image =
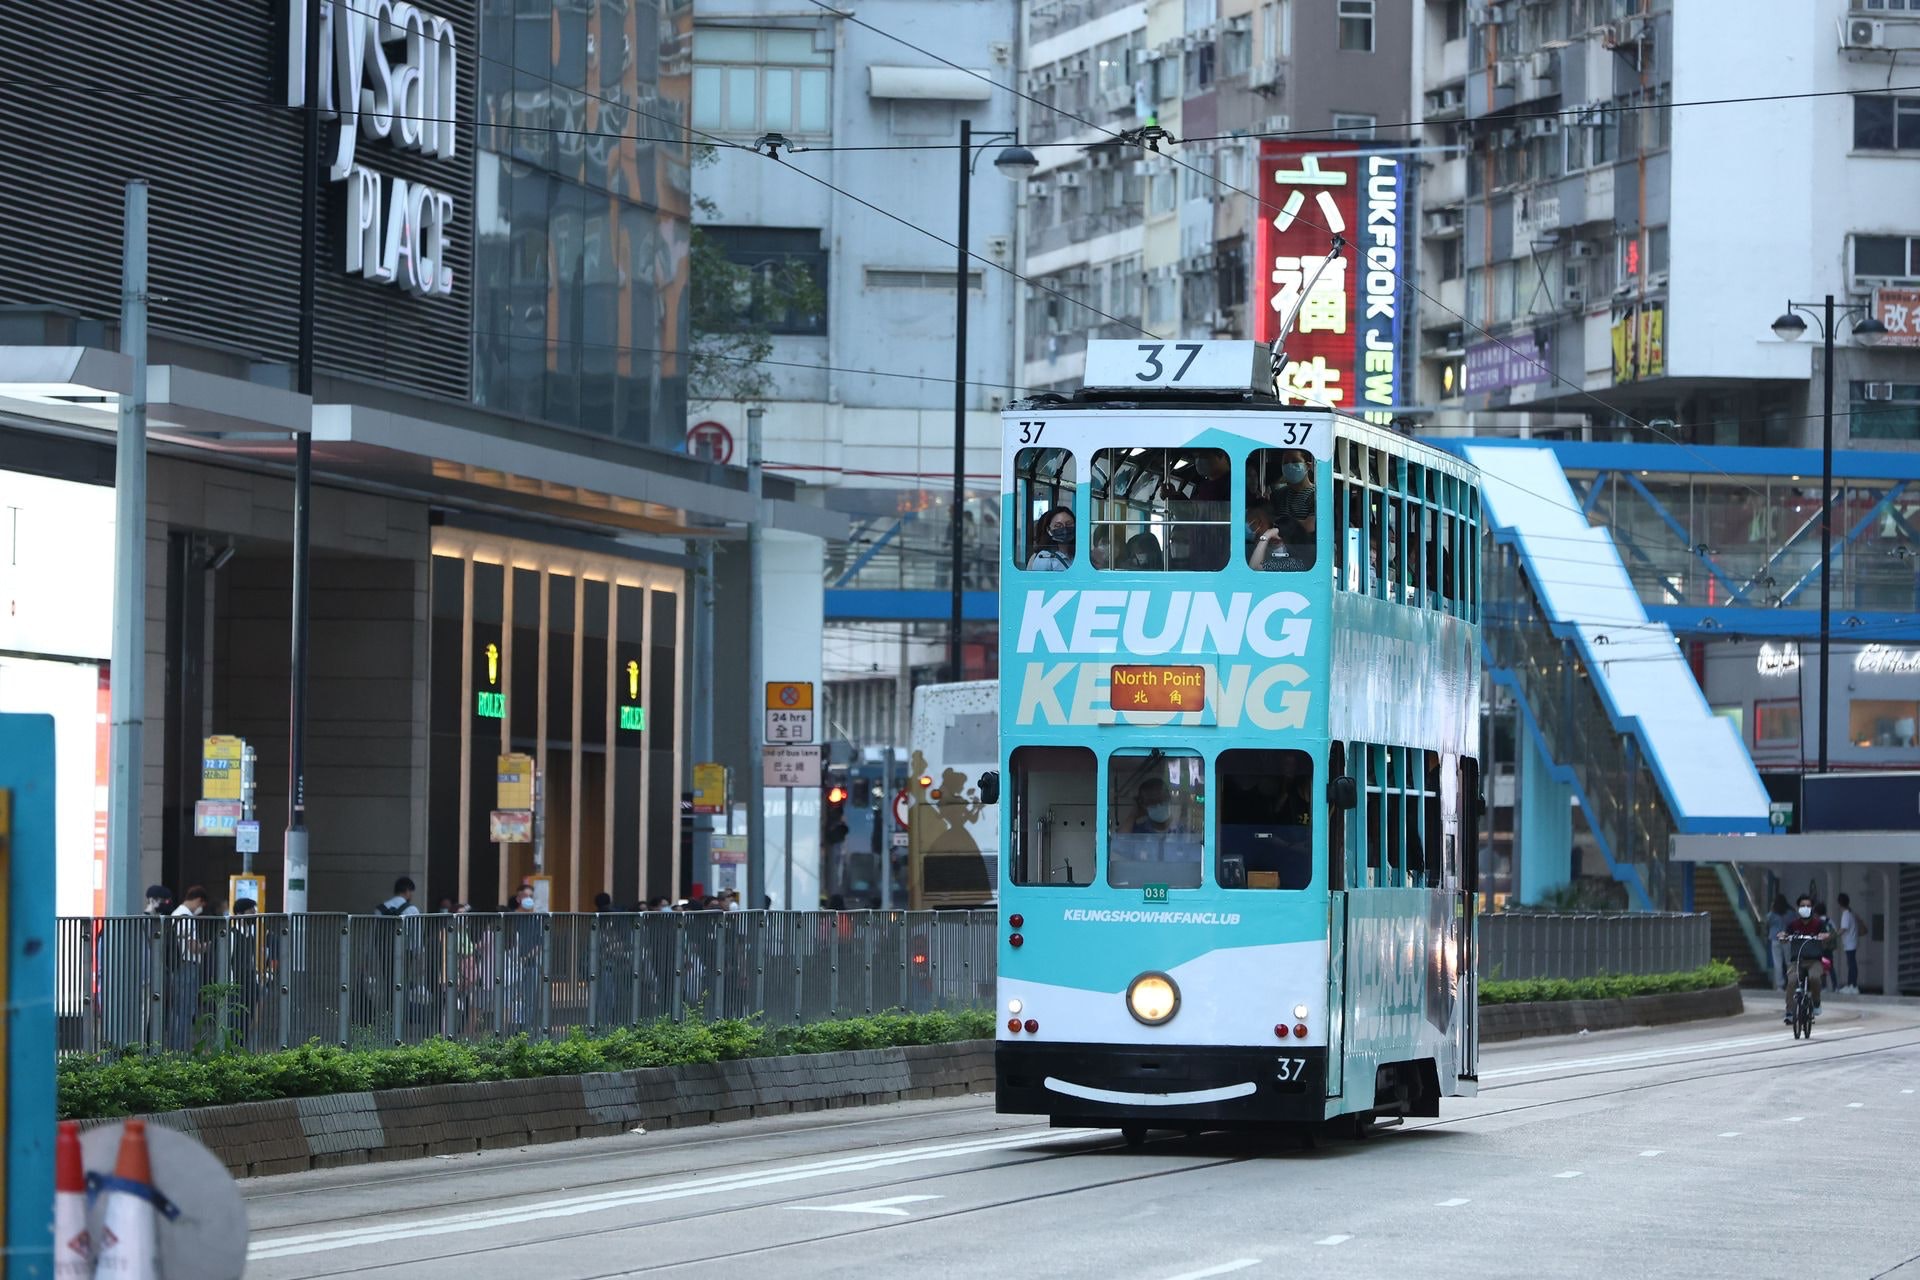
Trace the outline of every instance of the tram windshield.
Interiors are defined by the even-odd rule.
[[[1315,809],[1312,758],[1299,750],[1235,749],[1221,752],[1216,765],[1220,795],[1216,877],[1223,888],[1270,889],[1306,889],[1313,879],[1312,817]]]
[[[1163,885],[1173,889],[1200,886],[1205,816],[1205,760],[1199,752],[1152,749],[1118,749],[1109,756],[1108,791],[1109,829],[1108,885],[1123,888]]]

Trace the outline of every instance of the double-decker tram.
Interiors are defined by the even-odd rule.
[[[1439,1097],[1476,1091],[1475,904],[1481,509],[1475,471],[1452,455],[1351,417],[1276,401],[1265,347],[1252,343],[1091,343],[1085,390],[1012,408],[1004,415],[1003,522],[1012,561],[1002,570],[998,1110],[1050,1116],[1056,1125],[1119,1127],[1135,1142],[1150,1128],[1201,1129],[1437,1114]]]

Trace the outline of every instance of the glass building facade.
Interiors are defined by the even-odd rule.
[[[685,420],[689,266],[690,154],[687,137],[692,7],[689,0],[481,0],[478,68],[480,120],[475,178],[474,399],[490,408],[638,443],[679,448]]]

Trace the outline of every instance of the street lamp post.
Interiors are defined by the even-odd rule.
[[[954,682],[962,679],[963,577],[965,546],[964,529],[967,367],[970,194],[972,168],[977,159],[970,120],[960,121],[956,295],[954,402],[953,486],[951,520],[951,582],[948,657],[949,678]],[[1017,144],[1016,135],[1008,131],[981,140],[980,149],[999,141],[1015,142],[996,155],[995,168],[1014,181],[1023,180],[1037,168],[1037,160],[1030,150]]]
[[[1840,314],[1850,318],[1853,337],[1870,346],[1888,331],[1864,306],[1836,306],[1835,296],[1828,294],[1820,304],[1789,301],[1788,308],[1771,326],[1775,335],[1786,342],[1799,339],[1808,327],[1796,312],[1814,315],[1823,339],[1823,417],[1819,647],[1817,681],[1818,773],[1827,773],[1829,763],[1829,727],[1828,722],[1831,613],[1833,422],[1834,362],[1837,321]]]

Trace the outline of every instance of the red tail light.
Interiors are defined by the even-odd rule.
[[[1009,942],[1012,947],[1017,948],[1021,947],[1024,941],[1023,936],[1018,933],[1014,933],[1009,936]]]
[[[1039,1025],[1036,1019],[1028,1018],[1024,1025],[1026,1031],[1030,1034],[1037,1033],[1039,1029]]]
[[[1009,1032],[1016,1034],[1020,1032],[1022,1024],[1019,1018],[1016,1017],[1008,1019],[1007,1026]]]
[[[1286,1039],[1289,1033],[1287,1027],[1283,1024],[1277,1024],[1274,1029],[1274,1035],[1282,1040]]]
[[[1302,1022],[1294,1025],[1293,1032],[1296,1038],[1306,1038],[1308,1034],[1308,1026]]]
[[[1008,919],[1008,923],[1010,927],[1017,930],[1024,926],[1024,920],[1023,915],[1017,913],[1012,915]]]
[[[927,956],[923,953],[916,953],[913,957],[913,963],[917,965],[924,965],[927,960]]]

